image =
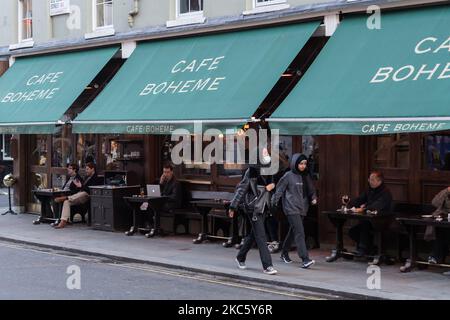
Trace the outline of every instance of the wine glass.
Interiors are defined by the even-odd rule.
[[[344,204],[343,208],[342,208],[345,213],[347,211],[347,207],[350,201],[350,197],[346,194],[347,195],[343,195],[342,200],[342,201]]]

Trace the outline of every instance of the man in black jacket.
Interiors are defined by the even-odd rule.
[[[316,262],[309,258],[305,240],[305,234],[303,224],[303,219],[307,214],[310,203],[314,205],[318,202],[314,187],[307,168],[307,157],[302,154],[294,154],[291,161],[291,170],[285,173],[277,185],[275,194],[272,197],[272,205],[275,209],[280,199],[282,199],[283,210],[288,220],[290,227],[283,245],[281,259],[286,263],[292,263],[288,253],[294,240],[296,244],[298,254],[302,261],[302,268],[308,268]]]
[[[54,201],[59,202],[63,202],[62,214],[61,215],[61,220],[59,224],[54,226],[57,229],[61,229],[65,227],[70,217],[71,206],[75,206],[84,204],[88,202],[90,198],[90,186],[102,185],[103,181],[97,176],[96,169],[94,163],[86,163],[86,178],[84,182],[82,182],[81,177],[74,179],[72,183],[78,192],[75,193],[70,196],[59,197]]]
[[[170,163],[166,163],[163,168],[163,173],[161,177],[159,182],[161,190],[161,195],[168,197],[168,198],[164,205],[163,210],[168,211],[172,209],[180,208],[182,203],[182,196],[180,183],[177,180],[173,172],[174,168]]]
[[[349,205],[355,213],[361,213],[367,211],[375,212],[378,214],[386,214],[390,213],[392,198],[391,193],[384,183],[384,177],[382,173],[378,171],[372,171],[368,179],[369,185],[369,189],[356,198],[349,202]],[[349,235],[357,244],[356,256],[363,256],[369,254],[373,251],[373,228],[371,222],[366,220],[353,227],[349,231]]]
[[[265,213],[270,209],[266,206],[270,205],[270,193],[266,190],[266,185],[261,179],[260,166],[251,166],[245,173],[243,178],[236,188],[235,196],[230,204],[229,215],[232,219],[241,203],[251,223],[252,228],[250,233],[244,240],[244,242],[235,260],[240,269],[246,269],[245,261],[248,253],[255,241],[259,250],[261,261],[263,268],[263,272],[270,275],[274,275],[278,272],[273,268],[272,260],[268,249],[264,223],[265,219]],[[265,197],[267,201],[263,201]]]

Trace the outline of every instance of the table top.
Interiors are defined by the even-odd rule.
[[[231,202],[232,201],[221,199],[205,199],[203,200],[193,200],[192,199],[191,204],[201,207],[216,208],[223,208],[228,206]]]
[[[138,188],[142,187],[140,185],[128,186],[121,186],[107,185],[103,185],[101,186],[91,186],[88,188],[93,189],[103,189],[107,190],[112,189],[125,189],[134,188]]]
[[[53,189],[40,189],[38,190],[32,190],[32,192],[38,195],[43,195],[52,196],[62,194],[69,194],[72,192],[68,191]]]
[[[144,202],[148,202],[160,200],[164,200],[168,198],[167,196],[145,196],[147,195],[142,196],[138,195],[139,196],[133,196],[129,197],[129,196],[122,198],[130,202],[139,202],[143,203]]]
[[[414,216],[410,217],[403,217],[397,218],[397,220],[403,223],[411,225],[420,225],[431,226],[446,227],[450,228],[450,222],[447,217],[444,217],[442,221],[438,221],[434,218],[425,218],[421,216]]]
[[[322,213],[335,218],[348,219],[359,219],[363,220],[372,219],[377,219],[393,217],[393,215],[389,214],[369,214],[365,212],[361,213],[349,212],[344,213],[339,209],[335,211],[322,211]]]

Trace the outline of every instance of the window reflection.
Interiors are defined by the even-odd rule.
[[[424,142],[425,148],[423,157],[424,161],[424,169],[432,170],[436,171],[441,170],[450,170],[450,134],[434,134],[432,135],[428,135],[424,137]]]
[[[54,136],[52,146],[53,153],[52,154],[52,167],[66,167],[70,163],[74,162],[73,155],[73,151],[71,137],[71,129],[67,126],[61,126],[58,131]]]
[[[376,147],[374,155],[374,164],[376,168],[394,168],[409,169],[410,145],[409,138],[408,134],[396,134],[394,135],[387,135],[379,136],[375,137],[376,141]]]
[[[45,135],[37,135],[32,139],[31,140],[31,163],[32,165],[45,166],[47,163],[48,156],[47,143],[47,136]]]

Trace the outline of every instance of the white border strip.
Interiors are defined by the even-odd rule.
[[[266,121],[273,122],[370,122],[389,121],[393,122],[394,121],[437,121],[450,121],[450,117],[415,117],[407,118],[403,117],[393,118],[385,118],[381,117],[379,118],[272,118],[266,119]]]
[[[248,119],[222,119],[218,120],[140,120],[142,121],[135,120],[125,121],[127,120],[109,121],[108,120],[102,121],[87,121],[89,120],[72,121],[72,124],[76,124],[80,125],[87,124],[179,124],[202,123],[238,123],[257,122],[260,120]]]
[[[37,123],[0,123],[0,127],[4,127],[19,126],[23,126],[46,125],[56,125],[59,123],[55,122],[41,122]]]

